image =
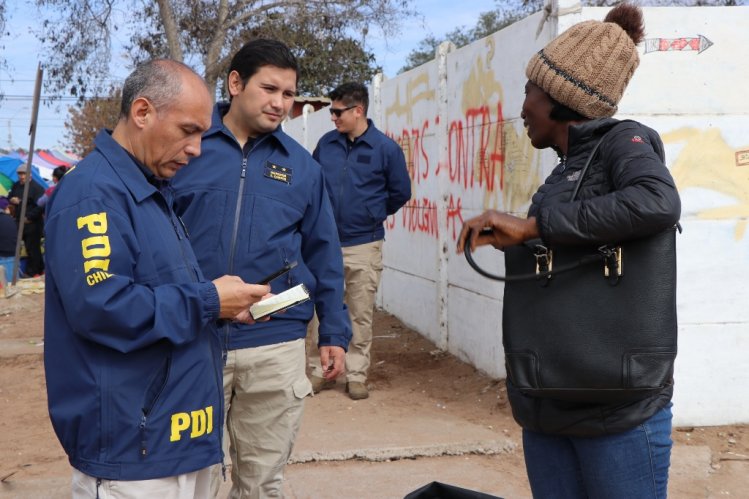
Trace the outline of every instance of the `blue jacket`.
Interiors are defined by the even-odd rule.
[[[201,147],[202,154],[176,175],[173,184],[176,194],[175,208],[184,220],[203,272],[210,278],[226,274],[239,276],[246,282],[255,282],[290,262],[297,261],[298,265],[284,276],[271,282],[272,293],[279,293],[300,283],[307,287],[313,299],[274,316],[268,321],[250,325],[226,322],[222,327],[226,349],[230,350],[274,344],[304,338],[315,307],[320,321],[319,346],[334,345],[347,349],[351,336],[351,327],[347,308],[343,302],[343,262],[334,220],[319,166],[304,148],[279,129],[247,143],[244,152],[221,120],[229,106],[220,102],[214,110],[212,126],[204,135]]]
[[[322,165],[327,190],[332,203],[341,243],[344,247],[362,244],[384,239],[383,223],[388,216],[397,212],[411,197],[411,183],[403,152],[397,143],[375,128],[369,119],[367,131],[350,144],[346,136],[336,130],[328,132],[319,141],[312,155]]]
[[[223,410],[221,351],[214,325],[220,311],[216,286],[204,279],[181,224],[169,206],[169,187],[157,191],[128,153],[105,132],[98,133],[95,150],[64,177],[50,202],[46,226],[45,367],[50,417],[56,433],[73,467],[93,477],[117,480],[142,480],[188,473],[222,461],[221,441]]]

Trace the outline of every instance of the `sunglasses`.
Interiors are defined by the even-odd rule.
[[[358,106],[359,105],[353,105],[341,109],[335,108],[330,107],[329,110],[330,114],[335,116],[336,118],[340,118],[343,112],[347,111],[354,108]]]

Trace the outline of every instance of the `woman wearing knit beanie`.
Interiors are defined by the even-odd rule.
[[[559,156],[559,164],[533,196],[527,219],[491,210],[466,222],[458,239],[458,251],[489,244],[501,250],[539,237],[546,246],[561,249],[635,240],[663,232],[678,222],[681,204],[673,179],[664,164],[663,142],[655,131],[635,121],[621,121],[611,118],[639,61],[636,45],[645,37],[641,9],[624,3],[610,11],[603,22],[585,21],[572,26],[531,58],[526,69],[527,80],[521,115],[532,145],[537,149],[553,148]],[[524,455],[534,498],[666,498],[670,451],[672,378],[662,387],[632,401],[588,400],[582,402],[529,394],[514,386],[512,372],[508,366],[507,390],[514,417],[523,428]],[[673,357],[655,368],[672,369]],[[581,172],[590,155],[592,159],[586,173]],[[572,193],[582,176],[579,190],[573,200]],[[580,345],[589,344],[591,337],[580,339]],[[556,331],[542,331],[552,339]],[[578,306],[581,312],[587,304],[581,301]]]

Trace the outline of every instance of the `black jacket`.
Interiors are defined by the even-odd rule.
[[[14,256],[17,242],[17,235],[18,227],[16,221],[7,213],[0,211],[0,257],[10,257]],[[11,276],[5,276],[9,278]]]
[[[31,223],[41,223],[44,210],[35,203],[44,193],[44,188],[32,179],[27,179],[30,181],[25,216]],[[13,197],[23,198],[24,189],[24,185],[19,182],[15,182],[7,196],[9,199]],[[19,221],[21,209],[21,203],[16,207],[15,218]]]
[[[567,158],[563,159],[534,195],[528,216],[535,216],[542,239],[549,245],[576,245],[620,242],[654,234],[673,226],[679,219],[681,208],[679,196],[674,182],[664,163],[663,144],[655,131],[637,122],[607,118],[590,121],[570,128]],[[582,436],[596,436],[628,430],[648,419],[671,400],[673,389],[672,385],[652,397],[623,405],[583,404],[531,397],[522,394],[507,380],[508,393],[515,419],[525,429],[551,434]],[[570,198],[585,163],[599,138],[609,130],[590,166],[575,201],[570,202]]]

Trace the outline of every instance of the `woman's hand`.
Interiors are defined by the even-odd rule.
[[[497,249],[502,250],[507,246],[519,244],[527,240],[539,237],[539,233],[535,217],[524,219],[494,210],[488,210],[482,214],[465,222],[457,241],[457,253],[463,253],[467,244],[472,251],[479,246],[490,244]]]

